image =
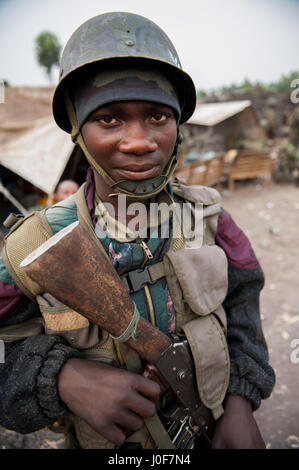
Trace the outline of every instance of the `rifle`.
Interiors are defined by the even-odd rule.
[[[213,433],[214,420],[210,411],[203,405],[198,394],[192,357],[187,341],[176,336],[168,336],[139,315],[133,302],[125,286],[106,255],[101,251],[79,222],[75,222],[59,232],[26,257],[19,266],[47,292],[69,307],[86,317],[89,321],[99,326],[137,352],[139,356],[157,369],[162,377],[162,383],[166,381],[176,398],[176,404],[172,406],[164,418],[166,430],[177,448],[192,448],[196,436],[203,436],[210,444]]]

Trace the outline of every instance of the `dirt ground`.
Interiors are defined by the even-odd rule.
[[[299,269],[298,265],[299,257],[298,238],[299,216],[299,188],[291,184],[285,185],[270,183],[260,184],[252,183],[248,185],[239,183],[233,195],[224,195],[224,206],[232,215],[251,241],[252,245],[265,273],[266,283],[261,296],[261,309],[264,332],[268,345],[271,364],[274,368],[276,375],[276,385],[270,398],[264,401],[255,416],[268,448],[275,449],[299,448],[299,339],[299,306],[298,302],[299,282]]]
[[[276,384],[271,397],[264,401],[255,415],[268,449],[284,449],[299,448],[299,408],[298,401],[299,379],[299,305],[298,301],[299,283],[299,272],[298,263],[299,257],[298,240],[299,214],[299,188],[291,184],[286,185],[256,181],[249,183],[237,183],[233,194],[223,190],[223,205],[232,215],[237,223],[244,231],[250,240],[266,275],[266,284],[261,295],[261,307],[264,332],[268,345],[271,363],[276,373]],[[44,430],[24,436],[0,428],[0,448],[8,448],[47,449],[64,447],[63,435]]]

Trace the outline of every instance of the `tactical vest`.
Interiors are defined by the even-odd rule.
[[[173,191],[177,202],[181,204],[185,201],[203,204],[203,222],[202,245],[198,248],[187,248],[183,234],[173,239],[170,248],[164,256],[162,261],[147,268],[148,282],[155,282],[165,276],[176,313],[177,333],[183,333],[187,337],[192,353],[195,366],[198,391],[203,404],[210,409],[216,420],[223,412],[222,403],[225,396],[229,380],[230,361],[226,338],[226,317],[222,304],[227,294],[227,260],[224,251],[215,244],[218,217],[221,211],[219,194],[215,189],[199,186],[187,186],[177,181],[173,185]],[[71,346],[80,350],[87,359],[92,359],[121,367],[125,367],[126,356],[131,354],[125,346],[112,339],[109,334],[88,321],[85,317],[59,302],[51,296],[43,292],[39,285],[28,277],[19,266],[20,262],[36,248],[53,235],[53,231],[46,218],[45,211],[33,213],[15,223],[4,240],[3,259],[7,270],[14,281],[28,297],[38,301],[42,317],[16,325],[0,329],[0,337],[6,341],[14,341],[38,334],[53,334],[63,336]],[[114,444],[108,442],[79,417],[71,416],[65,421],[70,425],[75,427],[77,438],[82,448],[115,448]],[[84,226],[99,248],[109,258],[94,230],[84,195],[84,184],[75,196],[78,220]],[[129,438],[132,442],[140,441],[145,442],[149,435],[145,427]],[[146,285],[141,288],[149,295]],[[126,276],[123,281],[128,285]]]

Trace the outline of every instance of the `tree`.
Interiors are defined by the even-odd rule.
[[[37,36],[35,40],[37,60],[40,65],[46,68],[46,72],[48,76],[50,82],[52,82],[52,67],[59,64],[59,58],[60,54],[61,46],[56,35],[48,31],[44,31]]]

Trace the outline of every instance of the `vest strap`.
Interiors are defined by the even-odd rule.
[[[144,419],[147,428],[152,438],[156,444],[159,449],[176,449],[176,448],[165,429],[157,413],[153,417]]]
[[[177,449],[166,431],[157,413],[153,417],[144,419],[146,427],[150,435],[157,446],[158,449]],[[133,371],[137,373],[141,373],[143,369],[141,361],[137,353],[126,346],[121,344],[120,348],[128,370]],[[127,441],[138,441],[138,430],[136,434],[135,432]]]
[[[19,222],[20,223],[18,224],[23,223],[19,221],[24,219],[24,217],[23,215],[11,213],[5,220],[3,223],[3,224],[6,228],[11,229],[15,224]]]
[[[157,264],[145,267],[144,269],[137,269],[129,272],[121,276],[121,278],[125,285],[129,293],[136,292],[143,288],[146,285],[155,283],[156,281],[165,276],[164,263],[162,262],[157,263]]]
[[[75,192],[74,198],[77,208],[77,213],[79,222],[82,226],[89,234],[99,248],[107,259],[109,260],[109,257],[105,249],[100,240],[95,233],[88,209],[84,194],[85,184],[84,182],[76,193]]]

